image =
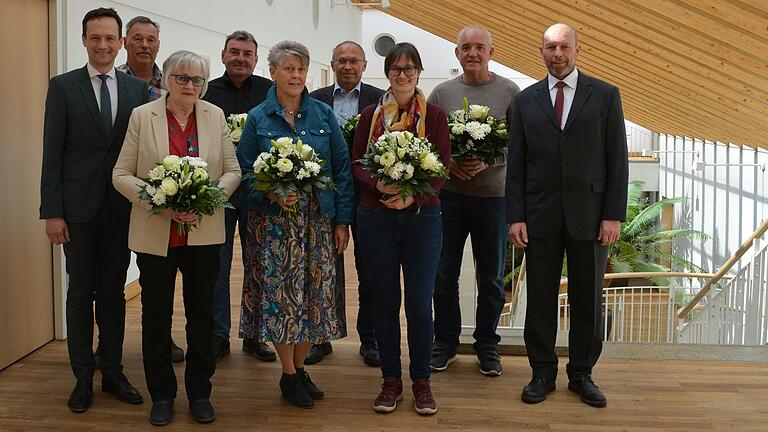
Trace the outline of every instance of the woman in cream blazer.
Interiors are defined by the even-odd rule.
[[[139,177],[147,177],[150,170],[167,155],[197,156],[208,162],[208,176],[230,196],[239,185],[241,174],[222,109],[199,99],[206,90],[209,72],[207,60],[194,53],[180,50],[172,55],[163,63],[163,79],[168,95],[133,110],[121,152],[113,171],[113,182],[117,190],[132,202],[129,232],[129,248],[136,252],[142,290],[142,318],[143,358],[147,384],[153,403],[149,420],[153,425],[165,425],[171,421],[177,388],[176,379],[171,363],[171,321],[177,269],[182,273],[188,347],[185,376],[186,391],[192,416],[199,422],[207,424],[216,418],[210,401],[211,387],[210,379],[215,369],[213,350],[213,292],[219,269],[219,249],[225,238],[224,210],[200,220],[196,213],[167,210],[160,214],[151,216],[149,203],[139,200],[139,190],[144,183]],[[184,236],[176,234],[176,223],[198,224],[196,228]]]

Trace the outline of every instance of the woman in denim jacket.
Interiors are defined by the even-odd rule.
[[[244,239],[244,279],[240,336],[273,343],[280,359],[283,373],[280,380],[280,390],[291,404],[304,408],[312,408],[315,400],[324,399],[324,394],[313,383],[303,367],[305,357],[311,346],[347,336],[344,309],[343,274],[338,274],[336,265],[348,243],[353,201],[353,190],[348,149],[332,109],[325,104],[310,97],[305,87],[309,57],[306,47],[296,42],[284,41],[273,46],[268,55],[269,69],[275,85],[269,90],[266,100],[249,112],[238,148],[238,157],[243,174],[253,171],[253,164],[260,153],[269,151],[272,141],[286,136],[311,146],[324,162],[320,173],[331,177],[336,187],[307,194],[292,193],[285,199],[272,193],[250,189],[247,198],[247,234]]]

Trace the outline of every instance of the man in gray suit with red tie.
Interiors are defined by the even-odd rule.
[[[357,42],[345,41],[338,44],[333,50],[331,66],[336,78],[335,84],[314,91],[309,95],[327,104],[333,108],[340,127],[349,119],[359,114],[365,107],[377,103],[384,90],[361,82],[367,63],[363,49]],[[358,291],[359,307],[356,327],[361,341],[359,352],[366,364],[372,367],[379,367],[380,361],[374,331],[373,304],[361,258],[356,246],[355,251],[355,265],[358,276]],[[313,346],[305,360],[306,364],[315,364],[332,352],[331,342]],[[338,275],[344,275],[343,257],[339,258],[337,266]],[[356,242],[356,224],[353,218],[352,231],[353,242]],[[340,289],[344,290],[344,277],[339,277]]]
[[[114,60],[122,45],[120,16],[111,8],[98,8],[87,13],[82,22],[82,41],[88,55],[88,64],[82,68],[51,78],[46,101],[42,168],[40,218],[46,220],[46,233],[52,244],[63,245],[69,279],[66,304],[67,342],[71,366],[77,382],[67,403],[72,412],[84,412],[91,406],[93,377],[96,364],[92,347],[94,314],[99,329],[100,363],[102,374],[102,391],[116,394],[120,401],[132,404],[142,403],[142,397],[123,375],[121,363],[125,321],[124,289],[130,257],[128,242],[129,202],[114,189],[111,181],[112,171],[120,151],[133,108],[148,101],[147,83],[114,69]]]
[[[522,401],[529,403],[541,403],[554,388],[558,362],[555,350],[557,324],[559,283],[564,252],[568,261],[568,294],[570,306],[569,359],[567,369],[570,390],[578,394],[583,402],[596,407],[603,407],[608,402],[591,377],[602,348],[600,317],[603,281],[609,245],[618,239],[620,227],[626,213],[628,172],[627,149],[623,114],[619,92],[616,87],[582,73],[575,67],[580,50],[575,30],[566,24],[555,24],[546,30],[542,38],[541,55],[549,72],[548,77],[517,94],[511,128],[506,188],[507,220],[510,225],[510,238],[515,246],[526,248],[528,270],[527,283],[527,304],[524,337],[533,377],[522,393]]]

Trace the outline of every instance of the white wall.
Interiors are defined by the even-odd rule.
[[[124,25],[137,14],[147,16],[159,23],[161,46],[157,60],[158,66],[172,52],[182,49],[190,50],[209,58],[211,62],[211,79],[220,76],[225,71],[220,58],[226,35],[236,30],[246,30],[253,33],[259,45],[256,74],[268,77],[267,52],[272,45],[288,38],[307,45],[312,59],[307,84],[310,90],[321,86],[322,69],[327,70],[330,83],[333,79],[329,64],[333,47],[342,40],[361,40],[362,12],[355,7],[331,7],[331,0],[226,0],[220,1],[198,0],[136,0],[128,1],[106,0],[58,0],[56,4],[57,74],[81,67],[87,62],[87,55],[81,40],[83,15],[88,11],[98,7],[112,7],[119,13]],[[56,304],[57,316],[57,338],[66,338],[66,330],[63,324],[66,284],[62,284],[63,296]],[[138,269],[135,264],[135,255],[132,256],[127,283],[138,279]],[[123,49],[116,59],[116,66],[125,63],[126,54]],[[60,276],[65,280],[65,271]]]
[[[419,51],[424,67],[418,86],[427,96],[437,84],[461,75],[461,65],[454,55],[455,41],[448,41],[428,32],[380,11],[374,10],[364,10],[363,15],[362,45],[366,53],[368,64],[364,77],[365,82],[385,89],[390,86],[384,72],[384,58],[378,55],[374,49],[374,39],[381,34],[387,34],[393,37],[396,43],[403,42],[413,43]],[[492,61],[490,65],[491,70],[499,75],[513,80],[522,89],[538,81],[507,67]],[[459,71],[452,74],[451,69],[455,69]]]
[[[698,158],[707,164],[727,164],[727,166],[704,166],[702,170],[693,170],[692,166],[696,155],[684,153],[670,154],[660,153],[660,172],[659,191],[663,197],[686,197],[686,203],[675,207],[674,227],[701,230],[712,237],[707,241],[679,242],[675,246],[676,254],[682,256],[710,272],[716,272],[768,215],[768,201],[766,191],[766,172],[755,166],[738,166],[734,164],[768,164],[768,153],[764,150],[758,150],[721,143],[705,142],[688,138],[660,135],[658,151],[698,151]],[[750,253],[744,259],[749,260]]]

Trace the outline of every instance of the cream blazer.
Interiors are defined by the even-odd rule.
[[[132,251],[167,257],[171,220],[161,214],[151,215],[149,202],[139,200],[139,189],[146,183],[138,177],[147,177],[149,171],[169,153],[168,119],[166,113],[166,98],[162,97],[152,102],[135,108],[131,114],[124,142],[112,175],[112,181],[116,189],[132,203],[129,231],[129,247]],[[198,135],[199,157],[208,162],[208,176],[230,196],[240,184],[241,172],[229,134],[223,111],[214,105],[199,99],[195,105],[196,122]],[[211,216],[204,216],[196,228],[188,234],[188,245],[204,245],[225,243],[224,209]]]

